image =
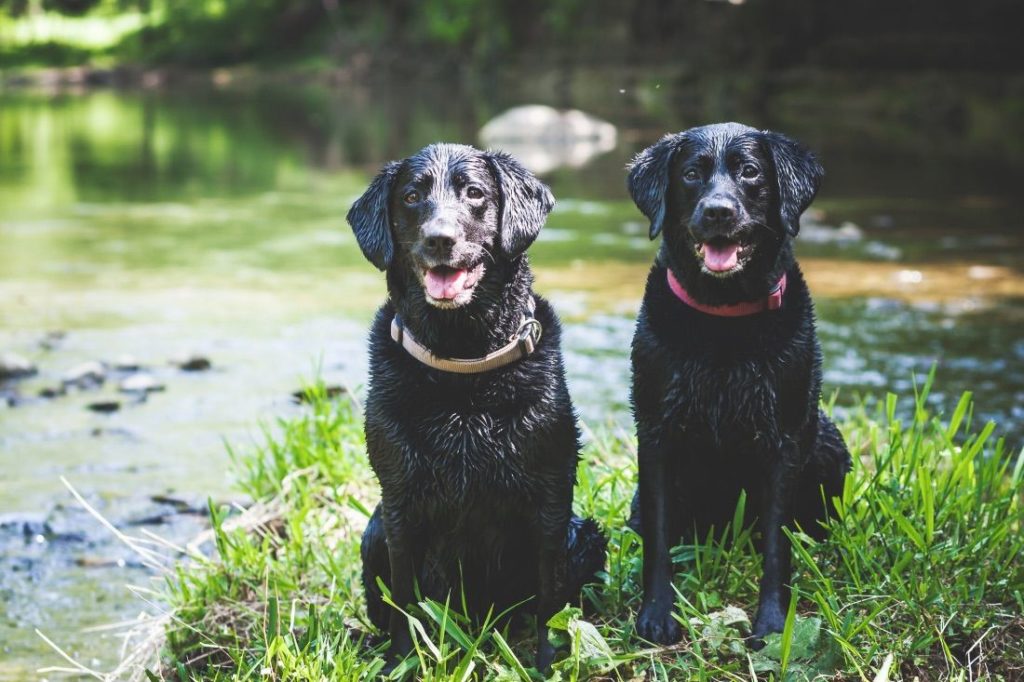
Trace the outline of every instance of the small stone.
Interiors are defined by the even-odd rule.
[[[877,214],[872,217],[870,223],[872,227],[879,229],[890,229],[895,226],[895,220],[892,215],[884,214]]]
[[[859,241],[863,238],[863,230],[857,225],[851,221],[847,221],[842,223],[836,231],[836,240]]]
[[[119,410],[121,406],[120,401],[97,401],[87,405],[87,408],[92,411],[105,414],[115,412]]]
[[[126,393],[143,393],[165,391],[165,385],[158,383],[154,377],[147,373],[137,373],[129,376],[122,380],[119,385],[119,391]]]
[[[82,556],[75,559],[75,565],[82,568],[108,568],[117,566],[117,561],[112,559],[107,559],[99,557]]]
[[[67,393],[62,385],[58,387],[45,387],[39,390],[38,394],[40,398],[53,399],[64,395]]]
[[[141,363],[132,355],[124,354],[115,359],[113,366],[117,371],[128,372],[138,371],[141,367]]]
[[[211,361],[206,357],[199,355],[189,355],[170,360],[172,364],[185,371],[205,371],[210,369],[212,365]]]
[[[39,342],[39,346],[46,350],[54,350],[66,336],[66,332],[59,330],[54,330],[46,333]]]
[[[18,379],[34,375],[38,371],[36,366],[31,362],[25,358],[14,353],[4,353],[0,355],[0,380],[14,379]]]
[[[93,361],[84,363],[74,367],[63,375],[62,382],[64,386],[73,386],[80,389],[86,389],[95,388],[102,385],[106,379],[106,369],[102,363]]]
[[[294,401],[298,403],[311,403],[318,390],[310,388],[296,391],[291,394]],[[325,397],[330,398],[335,398],[340,396],[347,395],[348,391],[346,387],[339,385],[332,385],[323,387],[322,391]]]

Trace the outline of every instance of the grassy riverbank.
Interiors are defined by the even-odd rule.
[[[678,607],[685,633],[683,643],[667,649],[650,648],[635,638],[631,626],[640,596],[640,542],[623,524],[635,481],[634,440],[630,433],[589,432],[575,497],[580,512],[596,517],[611,536],[606,585],[586,592],[581,609],[567,608],[553,623],[568,655],[555,664],[554,679],[666,680],[837,679],[911,680],[1019,679],[1024,671],[1020,642],[1024,635],[1024,456],[1004,451],[989,425],[972,424],[969,394],[942,420],[925,408],[926,386],[914,398],[918,406],[911,422],[898,421],[894,395],[850,419],[843,428],[855,460],[829,541],[817,544],[797,534],[796,595],[787,632],[757,654],[746,650],[741,639],[756,601],[758,566],[748,529],[725,528],[726,543],[714,540],[676,550]],[[192,558],[167,575],[165,599],[173,609],[162,639],[152,637],[135,662],[136,679],[365,680],[382,668],[382,646],[365,619],[359,578],[359,535],[379,493],[365,457],[359,402],[346,396],[330,400],[319,386],[305,414],[269,430],[263,448],[234,455],[242,489],[259,502],[241,515],[214,510],[215,559]],[[399,670],[425,680],[534,679],[531,630],[482,628],[464,622],[454,601],[449,605],[424,602],[410,618],[419,653]]]

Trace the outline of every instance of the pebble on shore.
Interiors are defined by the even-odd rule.
[[[170,359],[170,364],[175,366],[184,371],[196,372],[209,370],[212,366],[211,361],[204,356],[195,354],[184,355]]]
[[[131,375],[123,379],[118,386],[119,391],[125,393],[144,393],[164,391],[166,387],[160,383],[150,374],[139,372]]]
[[[95,388],[102,385],[106,381],[107,372],[106,368],[102,363],[94,361],[89,361],[76,366],[66,372],[62,377],[62,384],[66,387],[71,386],[81,389],[88,389]]]
[[[11,379],[18,379],[34,375],[38,372],[36,365],[27,359],[15,353],[5,352],[0,355],[0,381]]]

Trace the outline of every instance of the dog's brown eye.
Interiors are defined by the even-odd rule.
[[[473,199],[479,199],[483,197],[483,193],[481,189],[475,186],[471,186],[466,189],[466,194],[468,198]]]
[[[744,164],[741,170],[741,174],[743,178],[750,179],[754,178],[758,176],[760,172],[758,167],[752,164]]]
[[[697,181],[700,177],[699,173],[695,168],[691,168],[684,171],[683,177],[685,181],[692,182]]]
[[[418,202],[420,198],[419,193],[415,191],[410,191],[402,198],[406,204],[414,204]]]

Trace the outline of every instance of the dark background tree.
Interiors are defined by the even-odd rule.
[[[124,61],[211,67],[267,59],[321,57],[342,63],[361,53],[382,59],[414,61],[428,50],[432,60],[453,63],[468,60],[497,61],[555,54],[566,61],[687,61],[701,68],[753,67],[771,69],[811,65],[829,68],[886,69],[979,69],[1018,70],[1024,63],[1024,49],[1017,35],[1024,13],[1018,0],[857,0],[638,0],[629,4],[608,0],[345,0],[235,0],[175,2],[168,0],[0,0],[0,14],[12,19],[33,11],[112,17],[123,11],[146,14],[146,26],[130,36],[113,52]]]

